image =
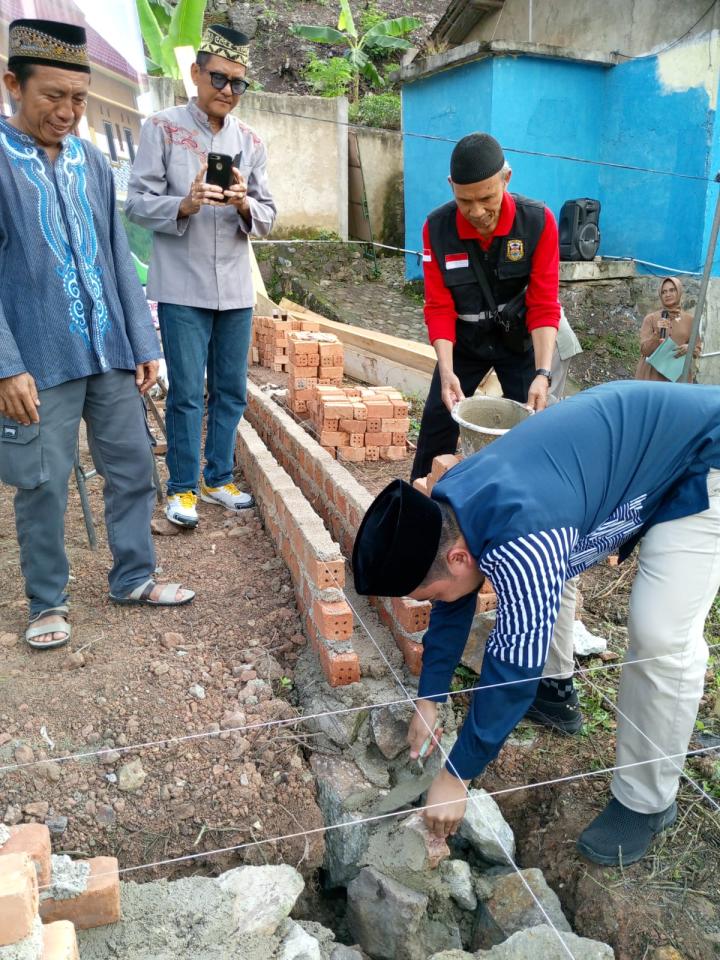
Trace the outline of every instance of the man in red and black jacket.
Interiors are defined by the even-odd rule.
[[[511,172],[499,143],[487,133],[473,133],[460,140],[453,150],[449,180],[455,199],[431,212],[423,228],[423,258],[425,289],[425,320],[438,360],[425,406],[411,479],[427,475],[436,455],[455,452],[459,430],[449,413],[455,403],[472,394],[491,367],[495,368],[505,396],[541,411],[546,405],[551,379],[550,370],[560,317],[558,229],[553,213],[542,203],[507,192]],[[496,311],[502,313],[508,302],[516,320],[510,334],[497,322]],[[494,303],[489,302],[485,289],[491,292]],[[486,285],[477,277],[482,269]]]

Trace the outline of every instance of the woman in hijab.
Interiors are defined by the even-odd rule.
[[[666,377],[645,361],[660,345],[662,341],[668,338],[672,339],[676,345],[675,356],[684,356],[687,352],[694,315],[681,309],[681,303],[683,288],[679,278],[667,277],[662,280],[660,291],[660,298],[662,309],[648,314],[643,321],[640,333],[641,358],[636,369],[635,378],[643,380],[668,381]],[[694,353],[696,359],[703,346],[698,338]]]

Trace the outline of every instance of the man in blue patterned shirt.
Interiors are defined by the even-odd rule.
[[[453,833],[465,811],[466,785],[491,762],[534,698],[557,620],[564,583],[618,549],[623,560],[640,541],[638,568],[633,584],[628,622],[629,646],[618,697],[617,767],[611,786],[613,799],[579,838],[578,850],[600,864],[630,863],[643,856],[655,835],[675,821],[678,783],[703,688],[708,651],[703,634],[704,621],[720,586],[720,388],[632,381],[604,385],[580,394],[532,418],[448,472],[427,497],[397,480],[373,502],[358,533],[352,558],[356,588],[360,594],[403,596],[434,602],[424,647],[417,711],[409,730],[411,756],[416,756],[436,724],[437,702],[444,701],[471,627],[478,590],[487,577],[498,597],[496,626],[488,640],[479,681],[468,716],[447,761],[428,793],[426,817],[437,834]]]
[[[155,557],[149,526],[154,503],[152,460],[141,397],[155,382],[160,350],[145,299],[134,271],[124,231],[116,209],[112,173],[101,152],[72,134],[84,113],[90,80],[84,29],[47,20],[16,20],[10,25],[8,70],[3,80],[18,109],[11,119],[0,118],[0,465],[0,480],[16,488],[15,517],[30,612],[26,641],[38,650],[61,646],[70,639],[66,590],[70,571],[64,547],[64,514],[80,419],[85,418],[92,459],[103,478],[107,531],[114,564],[109,575],[111,597],[119,602],[170,605],[189,602],[195,595],[176,584],[162,586],[154,582]]]

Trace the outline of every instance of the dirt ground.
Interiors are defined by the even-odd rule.
[[[72,566],[73,642],[68,650],[32,652],[19,639],[26,617],[9,489],[0,500],[0,569],[5,587],[0,605],[0,767],[15,762],[43,761],[18,772],[0,772],[0,814],[8,823],[42,819],[52,827],[54,851],[85,855],[115,854],[124,869],[322,825],[305,756],[307,742],[300,726],[246,733],[224,733],[222,728],[293,716],[293,665],[304,642],[288,576],[254,510],[238,518],[203,503],[197,532],[155,537],[163,577],[180,580],[199,592],[195,604],[175,610],[118,607],[108,602],[106,576],[109,559],[101,517],[100,479],[88,483],[100,544],[96,554],[89,549],[77,493],[72,483],[67,519],[67,543]],[[612,943],[620,960],[651,958],[654,946],[674,945],[686,960],[710,960],[720,954],[720,822],[692,786],[682,785],[678,822],[640,863],[620,871],[595,868],[574,854],[574,839],[607,801],[608,773],[506,794],[497,798],[517,836],[519,865],[541,867],[578,933]],[[589,682],[577,680],[586,722],[582,737],[565,738],[523,723],[478,785],[492,791],[534,784],[613,766],[615,722],[613,712]],[[591,673],[620,660],[627,644],[625,624],[633,567],[601,566],[583,575],[584,623],[611,642],[608,656],[582,661],[591,678],[614,700],[618,673],[613,669]],[[138,878],[218,871],[239,862],[292,862],[309,874],[322,863],[323,841],[316,837],[164,866],[134,874]],[[693,748],[720,744],[720,650],[714,650]],[[375,493],[395,476],[409,476],[411,458],[401,463],[352,465],[357,478]],[[686,770],[711,795],[720,800],[720,763],[717,753],[689,760]],[[220,735],[123,753],[128,744],[196,735],[208,730]],[[707,624],[708,643],[720,644],[720,601]],[[122,789],[128,763],[139,760],[142,770],[132,790]],[[58,756],[104,749],[113,752],[61,764]],[[282,384],[283,376],[253,368],[253,380]],[[457,688],[472,685],[473,675],[461,669],[456,677]],[[269,683],[256,689],[256,675]]]
[[[293,726],[215,736],[123,753],[125,745],[173,738],[293,716],[293,665],[304,642],[288,572],[276,555],[254,509],[237,518],[216,507],[200,503],[201,522],[196,532],[155,538],[163,578],[181,581],[198,592],[194,603],[184,608],[160,610],[117,606],[108,601],[106,573],[110,559],[102,520],[101,479],[89,480],[90,497],[100,543],[96,553],[89,549],[77,492],[72,482],[67,519],[67,547],[71,559],[72,646],[55,651],[33,652],[18,638],[26,625],[26,608],[19,568],[10,489],[3,487],[0,502],[0,567],[4,587],[0,607],[0,767],[16,762],[47,761],[15,772],[0,772],[0,819],[10,823],[39,820],[51,825],[54,852],[118,856],[121,869],[314,828],[322,824],[313,782],[303,754],[303,728]],[[323,842],[318,837],[254,848],[235,854],[178,865],[178,872],[218,871],[238,862],[288,862],[310,872],[322,862]],[[124,765],[139,761],[142,769],[132,790],[124,789]],[[63,764],[54,759],[68,754],[94,752],[106,748],[113,752]],[[137,879],[173,875],[173,867],[133,875]]]

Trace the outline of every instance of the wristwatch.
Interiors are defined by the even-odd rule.
[[[539,368],[535,370],[535,376],[543,376],[547,379],[549,388],[552,384],[552,372],[548,369],[543,368]]]

